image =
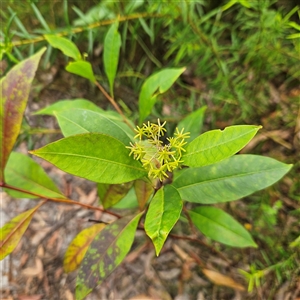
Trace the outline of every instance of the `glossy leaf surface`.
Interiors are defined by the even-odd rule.
[[[200,231],[206,236],[214,240],[230,246],[237,247],[258,247],[247,230],[240,224],[228,214],[219,208],[206,206],[202,206],[194,209],[188,212],[190,216],[192,221],[198,229]]]
[[[5,77],[1,78],[0,83],[0,128],[0,182],[4,182],[4,169],[8,159],[9,155],[12,150],[20,130],[24,111],[26,106],[32,82],[42,54],[45,52],[46,48],[43,48],[32,56],[16,65],[9,71]]]
[[[176,189],[172,185],[168,185],[163,188],[157,191],[157,192],[151,201],[149,208],[147,212],[145,223],[145,230],[147,234],[152,240],[156,251],[156,255],[158,256],[171,230],[178,220],[182,211],[183,203],[181,199],[180,195]]]
[[[92,102],[88,100],[80,98],[76,99],[68,100],[61,100],[54,103],[44,108],[33,113],[35,115],[50,115],[55,116],[55,113],[59,113],[59,112],[71,109],[78,108],[91,110],[97,112],[103,112],[103,110]]]
[[[84,299],[97,285],[101,284],[104,279],[113,272],[113,271],[123,260],[129,251],[132,245],[138,223],[142,213],[140,213],[134,217],[130,216],[124,217],[108,225],[98,234],[96,236],[94,240],[91,244],[80,267],[77,278],[76,291],[76,299],[79,300]]]
[[[144,119],[150,114],[153,107],[156,101],[157,95],[161,94],[167,91],[184,71],[186,68],[181,68],[177,69],[173,68],[166,69],[154,74],[148,78],[146,80],[142,86],[141,91],[139,97],[139,109],[140,117],[139,121],[140,125]]]
[[[247,125],[239,125],[237,126],[233,126],[227,127],[223,130],[214,130],[206,132],[197,138],[187,145],[186,150],[183,156],[183,160],[185,165],[192,167],[197,167],[209,165],[225,159],[233,155],[243,148],[254,136],[261,126]]]
[[[221,162],[204,167],[187,169],[181,172],[179,176],[175,180],[173,184],[178,190],[182,198],[187,201],[192,202],[207,204],[224,202],[236,200],[251,194],[257,191],[265,188],[273,184],[280,179],[291,169],[292,165],[288,165],[267,157],[252,155],[236,155]]]
[[[86,61],[74,61],[76,62],[71,62],[66,66],[66,70],[71,73],[78,75],[89,80],[94,83],[96,81],[92,67],[90,63]]]
[[[30,191],[42,196],[50,198],[66,198],[59,190],[54,183],[48,176],[41,166],[29,157],[23,154],[15,152],[12,152],[9,158],[5,171],[6,183],[13,186],[21,189]],[[8,189],[5,190],[12,196],[16,198],[38,198],[40,197],[29,194],[23,193]]]
[[[151,195],[153,194],[154,190],[154,189],[151,182],[141,179],[139,179],[134,182],[134,188],[139,206],[140,210],[144,209],[145,206]]]
[[[143,177],[147,173],[140,163],[129,156],[129,150],[119,140],[107,135],[96,133],[88,133],[68,137],[47,145],[37,150],[31,151],[31,153],[48,161],[64,171],[77,176],[82,177],[97,182],[103,183],[118,184],[131,181]]]
[[[68,247],[65,253],[64,260],[63,264],[64,270],[67,273],[71,272],[77,269],[80,265],[82,261],[89,246],[94,239],[94,237],[107,225],[103,224],[95,224],[83,230],[74,238]]]
[[[36,211],[44,202],[31,209],[20,214],[11,220],[2,227],[0,231],[0,259],[3,259],[13,251],[18,244],[20,240],[27,228],[33,216]]]
[[[66,38],[54,35],[44,35],[45,38],[48,42],[53,48],[57,48],[62,51],[65,55],[72,58],[76,61],[78,60],[82,60],[81,54],[77,47],[73,42]]]
[[[132,140],[129,137],[126,132],[122,128],[124,124],[119,121],[113,121],[107,118],[103,114],[92,111],[83,109],[68,109],[70,110],[65,110],[56,114],[57,119],[60,127],[65,137],[72,135],[83,133],[96,132],[106,134],[115,138],[122,142],[125,145],[129,145]]]
[[[116,23],[112,24],[107,33],[104,42],[103,57],[105,72],[109,82],[110,90],[111,95],[113,96],[113,87],[116,74],[119,60],[119,55],[121,44],[121,37],[118,31],[118,22],[114,22]]]
[[[101,202],[104,208],[107,209],[113,206],[117,203],[124,198],[129,191],[133,184],[133,182],[127,182],[129,183],[117,184],[111,184],[113,185],[107,184],[103,184],[99,183],[98,186],[98,194]]]
[[[190,133],[190,137],[185,141],[190,142],[193,140],[198,137],[202,129],[204,118],[204,114],[208,106],[204,106],[199,109],[193,112],[186,116],[183,120],[179,122],[178,126],[177,126],[180,132],[184,128],[184,132],[188,132]]]

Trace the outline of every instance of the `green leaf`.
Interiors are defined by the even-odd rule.
[[[55,114],[57,118],[60,127],[65,137],[72,135],[83,133],[93,132],[97,132],[109,135],[121,141],[124,145],[128,145],[132,140],[122,128],[123,127],[123,123],[119,121],[113,121],[105,117],[103,114],[88,110],[82,109],[68,109]]]
[[[97,112],[104,112],[103,110],[92,102],[88,100],[81,98],[76,98],[78,99],[66,100],[61,100],[54,103],[44,108],[33,113],[33,115],[48,115],[55,116],[55,113],[59,113],[66,110],[77,108],[79,108],[91,110]]]
[[[76,45],[70,40],[66,38],[54,35],[44,35],[45,38],[48,42],[53,48],[57,48],[63,52],[64,54],[65,55],[74,59],[75,61],[82,60],[81,54]]]
[[[20,214],[11,220],[2,227],[0,231],[0,260],[2,260],[13,251],[18,244],[20,240],[27,228],[34,214],[40,206],[46,202],[41,202],[40,204],[33,208]]]
[[[23,154],[15,152],[12,152],[9,158],[7,165],[5,169],[5,173],[6,183],[12,186],[35,193],[42,196],[49,198],[65,198],[53,182],[48,176],[41,166],[29,157]],[[5,189],[5,191],[15,198],[40,198],[33,195],[15,191],[10,189]]]
[[[147,172],[138,161],[129,156],[129,150],[119,140],[107,135],[95,133],[88,133],[68,137],[47,145],[39,149],[29,152],[48,161],[64,171],[74,175],[88,179],[92,181],[103,183],[118,184],[131,181],[145,176]]]
[[[127,209],[133,209],[138,207],[138,203],[137,198],[135,193],[134,188],[131,188],[127,194],[121,201],[114,205],[114,209],[122,209],[120,210]]]
[[[152,183],[148,181],[141,179],[139,179],[134,182],[134,188],[139,206],[140,210],[143,210],[151,195],[153,194],[154,190]]]
[[[95,224],[90,227],[83,230],[79,233],[77,235],[72,241],[68,247],[65,253],[64,260],[63,264],[64,270],[67,274],[77,269],[80,265],[87,251],[89,246],[92,242],[97,234],[103,229],[104,229],[106,225],[102,223],[103,224]]]
[[[191,142],[193,140],[197,137],[198,137],[202,129],[203,124],[204,114],[208,106],[204,106],[199,109],[191,113],[187,116],[181,121],[179,123],[177,127],[179,127],[178,128],[180,132],[183,128],[185,133],[186,132],[190,132],[190,138],[186,139],[187,142]]]
[[[228,214],[221,210],[215,207],[202,206],[194,209],[188,212],[190,216],[192,221],[198,229],[200,231],[206,236],[212,239],[227,245],[235,247],[258,247],[247,230],[240,224]]]
[[[174,180],[173,184],[177,189],[184,200],[191,202],[202,203],[207,204],[224,202],[236,200],[251,194],[267,187],[273,184],[284,176],[292,167],[292,165],[288,165],[267,157],[252,155],[236,155],[221,162],[211,165],[203,167],[186,169]]]
[[[27,102],[32,82],[42,54],[45,52],[46,48],[43,48],[32,56],[16,65],[9,71],[5,77],[1,78],[0,83],[0,182],[4,182],[4,169],[11,151],[12,151],[14,145],[17,137],[20,131],[23,115]]]
[[[121,44],[121,39],[120,35],[118,31],[118,22],[114,22],[116,23],[112,24],[107,33],[104,42],[103,58],[104,62],[104,66],[105,72],[108,78],[110,89],[110,93],[113,98],[113,88],[115,76],[116,76],[119,59],[119,55]]]
[[[110,185],[108,184],[103,184],[99,183],[98,186],[98,194],[101,202],[104,208],[107,209],[113,206],[125,197],[131,188],[133,184],[133,182],[127,182],[129,183],[117,184]]]
[[[147,234],[152,240],[156,251],[156,255],[158,256],[171,230],[178,220],[182,211],[183,203],[179,194],[177,190],[171,185],[168,185],[158,191],[157,192],[151,201],[146,217],[145,224],[145,230]]]
[[[261,126],[247,125],[240,125],[227,127],[222,131],[220,130],[215,130],[209,131],[201,135],[197,138],[187,145],[186,150],[182,158],[184,165],[192,167],[197,167],[209,165],[225,159],[233,155],[243,148],[254,136]]]
[[[89,80],[94,83],[96,81],[92,67],[90,63],[86,61],[74,61],[76,62],[71,62],[66,66],[66,70],[71,73],[78,75]]]
[[[113,272],[116,267],[121,263],[131,248],[134,238],[136,229],[142,213],[140,213],[134,217],[130,216],[124,217],[108,225],[98,234],[96,236],[89,248],[78,273],[76,287],[76,299],[79,300],[84,299],[97,285],[101,284],[104,279]]]
[[[154,74],[147,79],[142,86],[141,91],[139,97],[139,109],[140,117],[139,121],[140,125],[146,117],[150,114],[153,107],[156,101],[157,95],[161,94],[167,91],[185,70],[185,68],[174,69],[166,69]]]

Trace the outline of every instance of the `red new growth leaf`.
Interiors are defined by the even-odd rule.
[[[46,48],[43,48],[37,53],[12,68],[5,77],[0,80],[0,148],[0,184],[4,182],[4,169],[10,153],[13,147],[20,130],[24,111],[26,106],[32,82],[40,59]]]

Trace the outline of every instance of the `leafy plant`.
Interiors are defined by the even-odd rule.
[[[65,38],[54,35],[44,36],[51,46],[59,49],[73,60],[66,65],[66,70],[89,80],[98,87],[118,112],[117,114],[99,109],[87,100],[61,101],[38,112],[54,115],[57,119],[64,138],[29,152],[46,160],[66,172],[98,183],[99,194],[104,207],[94,207],[71,200],[61,193],[41,167],[30,158],[21,154],[12,152],[19,131],[31,84],[40,59],[46,48],[42,49],[34,55],[15,66],[1,80],[1,156],[0,171],[1,187],[16,197],[27,196],[45,199],[34,208],[15,217],[2,228],[1,237],[1,259],[11,253],[27,228],[34,213],[49,201],[72,204],[103,211],[116,217],[115,221],[105,226],[94,225],[80,233],[73,241],[67,250],[64,263],[65,272],[69,272],[79,268],[77,279],[76,299],[83,299],[112,272],[124,259],[132,246],[136,230],[141,228],[151,238],[158,256],[174,225],[182,218],[212,240],[234,247],[258,247],[249,232],[231,216],[213,204],[234,201],[271,185],[283,177],[293,167],[271,158],[253,155],[235,155],[250,142],[261,126],[249,125],[228,126],[223,130],[212,130],[199,135],[201,125],[196,121],[202,118],[204,108],[186,117],[169,137],[164,122],[145,122],[156,103],[160,100],[159,96],[169,90],[186,68],[166,68],[152,75],[143,82],[139,97],[139,126],[135,126],[124,114],[114,99],[113,87],[118,65],[120,42],[117,22],[110,27],[105,40],[104,66],[109,84],[109,94],[97,80],[91,65],[80,53],[75,44]],[[114,206],[129,192],[133,190],[138,208],[128,215],[119,215],[107,209]],[[189,210],[187,203],[199,204]]]

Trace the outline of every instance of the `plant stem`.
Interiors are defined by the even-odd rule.
[[[78,33],[91,29],[107,25],[113,24],[116,20],[114,19],[112,20],[106,20],[93,23],[83,27],[71,28],[70,30],[62,31],[64,32],[55,33],[56,36],[66,36],[70,34],[71,33]],[[118,17],[118,21],[121,22],[142,18],[150,18],[155,17],[159,18],[163,17],[167,17],[167,15],[159,14],[140,13],[138,14],[134,14],[127,16],[122,16]],[[9,46],[13,47],[40,42],[45,40],[45,36],[40,36],[35,38],[22,40],[20,41],[16,41],[9,43]],[[0,43],[1,46],[4,46],[4,43]]]
[[[101,85],[99,82],[95,81],[95,84],[103,94],[110,102],[114,107],[116,110],[121,116],[126,124],[133,130],[135,130],[134,129],[131,124],[130,124],[122,111],[119,106],[115,101],[106,91]]]
[[[24,193],[39,197],[40,198],[47,200],[61,203],[77,205],[88,209],[97,210],[114,216],[118,218],[121,218],[121,216],[115,213],[108,211],[105,210],[99,207],[97,207],[82,203],[66,198],[52,198],[46,197],[37,193],[29,191],[28,191],[5,183],[1,185],[1,187],[6,188]]]

